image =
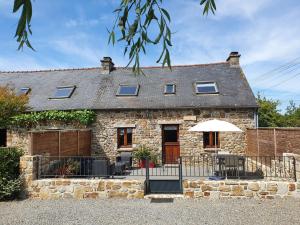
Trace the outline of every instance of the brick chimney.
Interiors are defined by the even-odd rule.
[[[109,57],[103,57],[102,61],[101,59],[102,73],[105,74],[109,74],[114,68],[114,63],[113,63],[111,58]]]
[[[240,56],[239,52],[231,52],[229,55],[229,56],[226,61],[229,62],[230,66],[238,66],[240,65],[239,60],[239,59],[241,55]]]

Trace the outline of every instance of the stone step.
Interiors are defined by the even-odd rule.
[[[182,194],[147,194],[149,195],[145,195],[144,198],[147,199],[151,199],[149,200],[154,199],[177,199],[184,198],[184,195]]]

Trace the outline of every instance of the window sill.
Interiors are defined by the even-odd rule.
[[[134,148],[132,147],[121,147],[117,148],[117,151],[120,152],[129,151],[127,152],[132,151],[133,151]]]
[[[216,148],[204,148],[204,151],[207,152],[215,152],[220,150],[220,148],[218,147]]]

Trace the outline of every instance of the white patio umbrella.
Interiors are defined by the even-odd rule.
[[[228,122],[215,119],[207,121],[203,122],[200,122],[196,125],[193,127],[189,129],[189,131],[204,132],[215,132],[215,147],[216,145],[216,132],[243,132],[242,130],[233,124]]]

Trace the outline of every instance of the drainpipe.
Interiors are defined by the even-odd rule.
[[[258,112],[256,112],[258,111],[254,112],[254,118],[255,124],[255,128],[258,128],[259,127],[258,118]]]

